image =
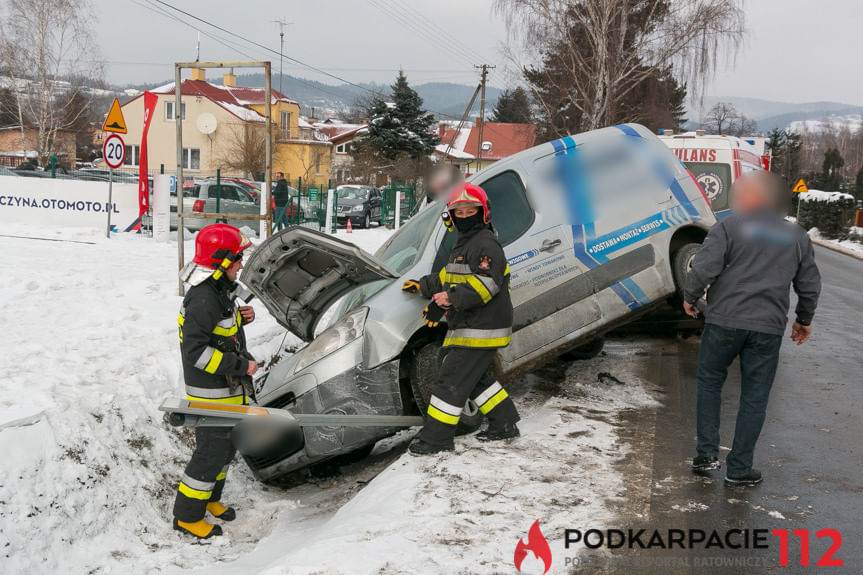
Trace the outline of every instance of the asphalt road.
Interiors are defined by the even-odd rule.
[[[822,248],[816,248],[816,259],[823,277],[823,290],[810,342],[798,347],[787,338],[781,351],[780,367],[771,394],[766,423],[756,450],[755,466],[763,471],[764,483],[753,488],[730,488],[723,485],[724,469],[702,476],[693,475],[688,466],[695,447],[695,376],[699,338],[648,338],[631,335],[608,341],[606,354],[631,354],[634,346],[641,375],[661,403],[660,408],[629,414],[622,433],[634,449],[622,467],[631,479],[621,510],[621,529],[699,529],[724,533],[731,529],[766,529],[769,549],[647,550],[583,553],[597,564],[572,571],[579,573],[863,573],[863,344],[863,262]],[[739,373],[735,364],[730,371],[724,392],[721,440],[723,460],[731,444],[739,395]],[[829,538],[817,539],[816,532],[823,529],[838,529],[843,541],[833,557],[843,560],[843,567],[815,567],[832,542]],[[780,545],[773,529],[791,530],[787,566],[780,566]],[[809,567],[801,566],[800,540],[792,530],[809,530]]]

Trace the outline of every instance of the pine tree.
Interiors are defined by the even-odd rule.
[[[844,160],[841,155],[840,151],[836,148],[830,148],[825,152],[819,184],[825,191],[838,191],[842,182],[841,170],[844,165]]]
[[[440,140],[432,128],[436,121],[433,115],[424,110],[422,98],[409,85],[406,77],[401,70],[395,82],[392,86],[391,102],[377,96],[372,102],[367,116],[371,117],[367,136],[359,147],[367,146],[372,148],[376,154],[391,161],[402,154],[406,154],[415,159],[430,153]]]
[[[863,167],[857,173],[855,183],[855,190],[854,195],[857,200],[863,200]]]
[[[506,89],[501,93],[489,119],[494,122],[509,123],[523,123],[527,124],[532,123],[532,115],[530,98],[527,92],[523,87],[519,86],[514,89]]]

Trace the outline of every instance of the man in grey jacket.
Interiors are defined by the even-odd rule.
[[[697,373],[697,454],[692,463],[693,470],[718,469],[721,392],[729,367],[735,358],[740,357],[741,395],[732,448],[726,459],[726,484],[751,485],[761,482],[761,473],[752,467],[755,446],[764,422],[769,393],[776,372],[781,342],[786,326],[790,302],[789,285],[793,287],[799,299],[790,338],[799,345],[808,340],[820,290],[821,281],[810,239],[800,226],[784,220],[781,214],[784,192],[776,177],[765,171],[744,176],[735,183],[732,199],[735,213],[713,226],[693,261],[685,283],[684,310],[693,317],[699,313],[695,305],[709,287],[709,291]]]

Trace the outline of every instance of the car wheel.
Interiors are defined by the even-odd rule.
[[[591,359],[599,355],[603,349],[605,340],[602,336],[589,341],[582,345],[561,355],[561,359],[568,361],[578,361]]]
[[[364,216],[362,228],[367,229],[370,227],[370,222],[371,220],[369,212],[366,212],[365,216]]]
[[[698,243],[688,243],[679,248],[672,256],[672,272],[677,294],[681,301],[683,301],[685,280],[688,273],[691,268],[692,262],[695,256],[702,246]]]
[[[410,370],[410,380],[415,401],[421,413],[425,416],[433,387],[437,383],[440,365],[440,353],[441,349],[439,341],[422,346],[415,351]],[[472,413],[462,412],[459,423],[456,429],[456,436],[471,433],[480,427],[483,417],[474,404],[470,402]]]

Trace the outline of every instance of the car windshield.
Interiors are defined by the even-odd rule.
[[[420,259],[429,238],[440,223],[441,205],[435,204],[422,211],[407,222],[381,246],[375,254],[376,258],[398,274],[401,275],[407,271]],[[368,283],[356,288],[341,298],[329,320],[335,320],[364,303],[369,298],[394,281],[386,279]],[[321,320],[318,332],[325,328],[324,323],[330,324]]]
[[[357,199],[364,200],[369,198],[369,192],[367,189],[348,186],[338,187],[337,192],[339,200],[346,199]]]

